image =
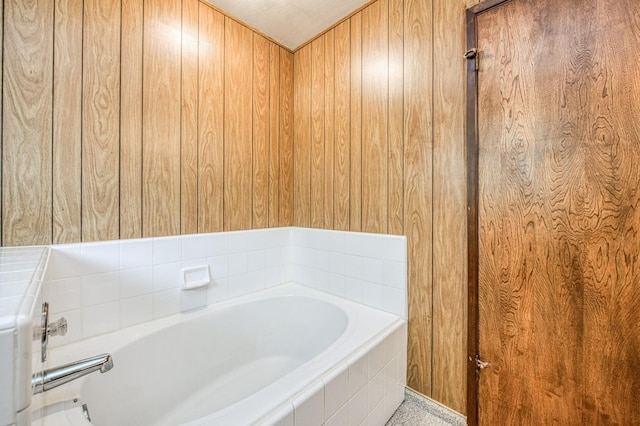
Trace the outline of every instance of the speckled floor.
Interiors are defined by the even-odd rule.
[[[408,389],[405,392],[405,400],[387,423],[386,426],[466,426],[466,421],[464,417],[454,412],[449,410],[434,402]]]

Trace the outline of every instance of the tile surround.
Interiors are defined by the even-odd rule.
[[[406,237],[333,231],[291,227],[180,236],[51,246],[51,266],[47,269],[46,286],[54,321],[61,316],[81,319],[80,329],[64,339],[51,339],[51,347],[57,346],[154,319],[194,309],[287,282],[293,281],[407,318],[406,297]],[[206,287],[190,290],[180,290],[180,276],[182,269],[204,265],[209,268],[211,283]]]

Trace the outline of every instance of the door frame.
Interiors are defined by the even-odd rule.
[[[478,77],[477,66],[482,56],[482,52],[477,52],[471,57],[467,57],[466,104],[466,138],[467,160],[467,225],[468,299],[467,356],[467,421],[469,426],[478,426],[478,398],[479,370],[476,365],[476,358],[479,354],[479,311],[478,307],[479,271],[479,218],[478,214],[479,202],[479,157],[478,124]],[[477,19],[478,15],[513,0],[486,0],[466,10],[466,53],[477,48]]]

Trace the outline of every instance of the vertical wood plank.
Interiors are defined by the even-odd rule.
[[[274,43],[270,43],[269,66],[269,174],[269,181],[268,185],[269,189],[268,202],[268,227],[279,227],[279,202],[280,186],[279,182],[280,166],[280,60],[280,47]]]
[[[20,0],[7,0],[4,4],[4,24],[2,153],[2,242],[5,246],[12,245],[50,244],[52,232],[51,165],[52,155],[51,149],[52,129],[53,2],[47,0],[28,2]]]
[[[314,40],[311,44],[311,132],[311,168],[310,175],[311,219],[310,226],[316,228],[324,228],[324,220],[325,151],[324,140],[325,90],[324,83],[325,37],[324,35]]]
[[[181,71],[181,4],[177,2],[160,2],[145,0],[144,7],[144,22],[143,137],[143,237],[149,237],[180,234],[180,152],[181,94],[180,87]]]
[[[351,97],[350,102],[351,114],[351,133],[350,142],[351,146],[350,165],[350,231],[362,231],[362,12],[360,12],[350,18],[351,24],[351,50]]]
[[[333,183],[334,197],[334,229],[341,230],[349,230],[350,226],[350,137],[351,133],[350,108],[351,77],[350,66],[350,20],[346,20],[335,28],[335,152],[334,179]]]
[[[60,0],[55,2],[53,94],[53,142],[52,146],[53,164],[52,174],[53,184],[53,243],[57,244],[77,242],[81,240],[81,180],[82,164],[81,160],[82,128],[82,60],[83,4],[82,0]]]
[[[198,232],[218,232],[223,230],[224,207],[224,134],[225,130],[224,117],[224,100],[225,16],[203,3],[199,3],[200,13],[198,36],[198,153],[197,180]]]
[[[121,68],[121,77],[120,121],[120,238],[140,238],[142,234],[142,143],[143,67],[143,0],[122,0]]]
[[[335,84],[335,30],[331,29],[324,35],[325,49],[325,57],[324,62],[325,66],[324,73],[325,97],[324,95],[325,127],[324,133],[325,137],[325,151],[324,155],[325,159],[324,172],[325,179],[324,186],[324,229],[333,229],[334,225],[334,194],[333,190],[334,178],[334,155],[335,133],[335,119],[334,115],[335,107],[335,94],[334,90]]]
[[[119,238],[119,162],[120,128],[119,116],[120,102],[120,30],[121,4],[119,0],[107,0],[98,2],[86,2],[84,6],[83,92],[82,127],[82,241],[91,241],[115,239]]]
[[[428,396],[431,396],[432,328],[432,244],[432,137],[431,133],[432,119],[431,98],[427,95],[432,93],[432,35],[432,1],[406,0],[404,22],[404,104],[405,108],[404,123],[405,152],[404,156],[405,196],[404,224],[408,242],[409,323],[408,372],[408,386]]]
[[[182,99],[181,104],[181,194],[180,234],[191,234],[198,232],[198,102],[199,98],[198,91],[199,40],[199,12],[200,4],[198,0],[182,0],[182,14],[181,95]]]
[[[269,186],[269,132],[270,128],[269,113],[269,98],[270,42],[263,37],[256,34],[254,38],[253,51],[253,191],[252,214],[252,228],[266,228],[268,224]]]
[[[433,398],[460,413],[466,412],[466,335],[467,313],[466,226],[466,188],[464,128],[465,92],[462,83],[466,73],[465,64],[449,53],[463,51],[465,46],[464,34],[465,10],[475,4],[476,0],[465,0],[453,3],[445,0],[434,0],[434,44],[433,162],[433,234],[433,295],[433,322],[434,326],[433,347]]]
[[[403,29],[404,8],[403,0],[389,0],[389,91],[388,106],[389,110],[388,123],[388,142],[389,146],[388,165],[388,230],[390,234],[402,235],[404,231],[403,213],[404,205],[404,175],[403,152],[404,148],[403,131],[403,71],[404,67],[403,58],[403,48],[404,44]]]
[[[310,43],[294,53],[294,74],[293,81],[295,86],[294,93],[294,175],[294,226],[309,227],[310,223],[311,198],[310,189],[311,133],[311,70],[312,48]]]
[[[234,53],[225,56],[225,124],[224,131],[225,135],[224,218],[224,229],[228,231],[244,229],[250,229],[252,217],[251,213],[252,193],[252,170],[248,165],[252,165],[252,54],[253,32],[231,19],[225,17],[225,51]]]
[[[362,121],[367,124],[362,126],[362,228],[363,232],[386,233],[388,220],[388,167],[387,163],[388,153],[388,86],[389,82],[388,53],[388,0],[379,0],[366,7],[362,13]]]
[[[293,101],[293,92],[294,58],[293,54],[283,49],[280,49],[280,96],[279,100],[280,112],[280,171],[279,226],[291,226],[293,223],[293,208],[294,204],[293,199],[294,188],[293,184],[294,168],[293,161],[294,157],[293,142],[293,133],[294,129],[293,120],[293,114],[294,110]]]

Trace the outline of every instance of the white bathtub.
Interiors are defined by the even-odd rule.
[[[50,352],[49,367],[105,352],[112,353],[115,368],[104,374],[96,373],[46,393],[43,406],[33,411],[33,420],[42,424],[87,424],[81,405],[86,404],[94,425],[215,425],[292,424],[309,426],[315,424],[384,424],[402,401],[406,379],[406,322],[399,317],[296,284],[286,284],[274,288],[211,306],[199,311],[176,315],[61,347]]]

